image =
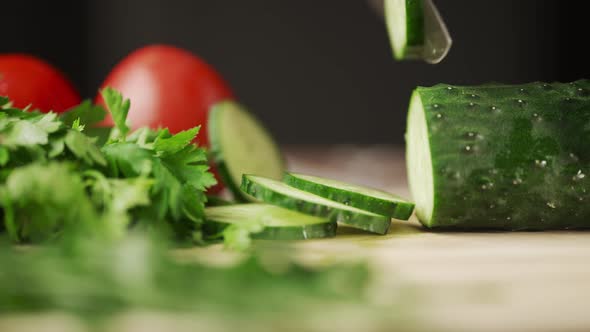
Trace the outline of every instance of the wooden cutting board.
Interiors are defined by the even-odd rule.
[[[370,263],[374,279],[369,294],[384,305],[393,304],[392,315],[403,311],[409,326],[419,326],[419,331],[590,331],[590,232],[522,232],[434,233],[425,230],[413,219],[408,222],[394,222],[389,234],[382,236],[369,234],[344,227],[339,228],[337,238],[296,242],[294,253],[301,260],[321,263],[360,259]],[[376,147],[339,146],[310,148],[286,148],[290,170],[369,185],[408,197],[403,151],[394,147],[380,146]],[[89,331],[88,327],[70,316],[55,313],[46,315],[0,316],[0,331]],[[177,317],[160,319],[150,313],[128,316],[114,331],[194,331],[194,326]],[[221,245],[202,248],[194,248],[177,253],[180,259],[208,258],[221,265],[226,254]],[[340,331],[361,331],[353,325],[345,325]],[[406,331],[402,326],[391,326],[391,331]]]
[[[341,228],[340,235],[332,239],[298,243],[302,256],[324,260],[342,257],[362,257],[369,260],[376,273],[377,290],[385,296],[395,296],[386,290],[412,289],[415,306],[419,306],[419,318],[425,326],[452,331],[590,331],[590,231],[537,232],[435,233],[424,230],[415,219],[408,222],[396,222],[387,236],[377,236]],[[341,146],[340,147],[296,148],[287,149],[291,169],[298,171],[369,185],[408,197],[403,150],[387,146],[375,147]]]

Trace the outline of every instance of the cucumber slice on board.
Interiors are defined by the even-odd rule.
[[[278,147],[270,134],[262,124],[238,104],[230,101],[223,101],[213,106],[209,115],[208,126],[209,140],[211,147],[211,156],[219,171],[220,177],[238,200],[250,200],[239,189],[243,174],[253,174],[281,180],[285,167],[285,162]]]
[[[205,226],[205,232],[211,234],[217,233],[230,225],[238,225],[241,223],[259,223],[264,227],[262,231],[252,235],[253,238],[275,240],[291,240],[321,238],[331,237],[335,236],[337,227],[336,222],[323,218],[304,214],[275,206],[264,204],[238,204],[229,206],[210,207],[205,209],[206,222]]]
[[[406,138],[407,165],[410,188],[416,204],[416,215],[426,227],[439,228],[534,230],[576,228],[590,228],[590,182],[590,98],[590,80],[581,80],[570,83],[532,83],[520,85],[491,84],[481,86],[463,87],[444,85],[417,88],[412,95],[409,110]]]
[[[424,15],[423,0],[385,0],[384,4],[386,25],[387,25],[390,41],[394,54],[395,59],[399,60],[410,59],[421,59],[423,55],[423,48],[425,36],[424,33]]]
[[[241,187],[242,190],[253,197],[264,202],[307,214],[323,217],[356,228],[379,234],[386,234],[391,223],[391,218],[355,208],[294,188],[282,182],[271,179],[250,175],[244,175]]]
[[[414,208],[414,204],[386,192],[367,187],[314,176],[292,173],[286,173],[282,181],[287,184],[298,189],[353,207],[363,210],[397,219],[405,220],[409,219],[412,214]]]

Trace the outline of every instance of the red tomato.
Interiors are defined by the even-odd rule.
[[[8,54],[4,55],[0,55],[0,95],[9,97],[15,107],[23,108],[31,104],[33,109],[38,109],[44,112],[52,110],[59,113],[64,111],[71,107],[80,103],[81,99],[77,92],[63,74],[55,68],[42,60],[29,55],[19,54]]]
[[[102,85],[102,88],[109,86],[121,92],[125,98],[129,98],[131,102],[128,118],[130,125],[133,129],[146,126],[153,128],[168,127],[172,134],[201,124],[201,129],[197,139],[202,145],[208,145],[207,134],[207,122],[209,109],[214,104],[223,100],[234,99],[233,93],[228,85],[214,69],[201,59],[185,50],[170,46],[162,45],[153,45],[136,50],[115,66]],[[218,192],[223,188],[219,184],[209,192]],[[97,104],[103,104],[100,94],[96,99]],[[109,117],[105,123],[112,126],[112,121]]]

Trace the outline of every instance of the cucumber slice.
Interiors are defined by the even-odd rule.
[[[252,238],[278,240],[290,240],[320,238],[330,237],[335,236],[336,230],[336,222],[324,218],[308,215],[271,205],[263,204],[240,204],[236,205],[212,207],[205,208],[206,221],[205,228],[205,233],[214,234],[220,232],[226,227],[233,224],[248,223],[256,223],[260,224],[264,227],[262,231],[252,235]]]
[[[410,188],[416,204],[416,215],[425,226],[433,228],[532,230],[575,228],[590,228],[590,195],[590,112],[590,80],[581,80],[569,83],[545,83],[537,82],[520,85],[491,84],[480,86],[463,87],[444,85],[417,88],[412,95],[409,110],[406,138],[407,146],[407,166]]]
[[[423,0],[385,0],[384,6],[386,23],[388,30],[390,41],[394,54],[395,59],[399,60],[408,59],[419,59],[423,57],[424,33],[424,19]]]
[[[391,221],[390,217],[380,215],[365,211],[336,202],[292,187],[282,182],[271,179],[250,175],[244,175],[242,182],[241,189],[248,194],[255,198],[267,203],[308,214],[328,218],[329,220],[336,221],[349,226],[375,233],[384,234],[388,231]]]
[[[284,160],[270,133],[249,113],[238,104],[230,101],[224,101],[214,105],[209,115],[208,126],[209,140],[211,147],[211,155],[218,169],[220,177],[238,200],[249,200],[239,189],[243,173],[254,174],[276,179],[281,179],[285,168]]]
[[[283,180],[287,184],[298,189],[341,203],[352,207],[397,219],[406,220],[410,218],[414,208],[414,204],[397,197],[386,192],[363,186],[356,185],[319,177],[292,173],[286,173]]]

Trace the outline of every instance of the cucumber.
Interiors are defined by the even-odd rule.
[[[214,105],[210,111],[208,123],[208,135],[211,151],[211,157],[216,165],[222,180],[238,200],[249,200],[247,196],[243,195],[239,188],[243,174],[254,174],[276,179],[281,179],[285,168],[284,158],[269,132],[248,112],[235,102],[225,101]]]
[[[407,166],[410,188],[415,201],[417,218],[427,227],[476,229],[481,228],[513,230],[540,230],[590,227],[590,188],[589,184],[590,164],[590,80],[582,80],[570,83],[532,83],[520,85],[493,84],[469,87],[442,85],[431,87],[419,87],[413,92],[409,109],[406,138],[407,146]]]
[[[314,176],[292,173],[286,173],[282,181],[293,187],[352,207],[397,219],[405,220],[409,219],[412,214],[414,208],[414,204],[386,192],[366,187]]]
[[[336,230],[336,222],[323,218],[308,215],[271,205],[263,204],[239,204],[235,205],[212,207],[205,208],[205,215],[207,221],[204,226],[206,234],[215,234],[221,231],[226,227],[230,225],[238,225],[241,223],[258,223],[263,226],[263,230],[252,235],[252,238],[278,240],[290,240],[320,238],[330,237],[335,236]]]
[[[332,221],[336,221],[349,226],[371,232],[381,234],[387,233],[391,222],[391,218],[355,208],[294,188],[282,182],[262,177],[251,175],[244,175],[243,178],[241,188],[244,192],[253,197],[266,203],[283,207],[292,210],[320,217],[325,217]]]
[[[391,45],[395,59],[399,60],[408,59],[417,59],[422,58],[425,37],[424,30],[424,15],[423,0],[385,0],[384,4],[385,14],[385,18]]]

